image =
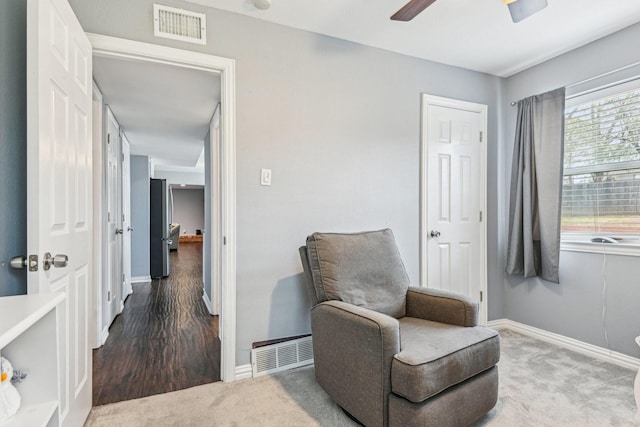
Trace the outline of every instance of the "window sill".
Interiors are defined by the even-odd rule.
[[[591,253],[600,253],[613,255],[634,256],[640,257],[640,244],[634,243],[635,244],[623,243],[596,243],[588,241],[561,240],[560,251],[582,252]]]

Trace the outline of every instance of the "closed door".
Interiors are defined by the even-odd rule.
[[[29,72],[27,76],[27,179],[28,183],[27,236],[28,253],[39,258],[27,274],[29,294],[39,293],[62,292],[66,297],[57,313],[59,364],[59,418],[62,426],[77,426],[83,424],[91,407],[92,367],[90,355],[89,324],[92,296],[92,176],[92,69],[91,65],[92,49],[89,42],[66,0],[27,0],[27,59]]]
[[[485,289],[486,285],[484,218],[485,192],[484,188],[483,137],[485,115],[483,106],[464,102],[432,97],[424,99],[423,110],[423,152],[426,156],[426,161],[423,201],[424,222],[422,236],[425,259],[426,287],[447,290],[466,295],[480,302],[481,320],[486,321]]]
[[[131,211],[130,206],[131,202],[130,195],[131,180],[130,169],[130,145],[124,133],[121,137],[122,145],[122,228],[123,232],[122,253],[123,283],[123,295],[125,296],[132,293],[131,278],[131,234],[134,230],[131,226]]]
[[[103,336],[107,334],[107,329],[119,312],[122,290],[120,247],[121,243],[121,232],[119,217],[119,178],[120,168],[119,164],[120,128],[110,109],[106,108],[107,176],[107,284],[103,288]]]

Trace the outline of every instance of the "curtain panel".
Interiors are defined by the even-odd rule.
[[[508,243],[505,271],[509,274],[527,277],[537,277],[559,284],[560,227],[563,169],[565,89],[561,88],[546,93],[526,98],[518,102],[517,122],[516,127],[511,180]]]

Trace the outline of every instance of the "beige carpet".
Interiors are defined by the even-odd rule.
[[[603,362],[509,331],[501,331],[502,353],[500,364],[500,387],[498,404],[489,414],[477,422],[475,426],[536,426],[632,426],[636,409],[633,394],[633,383],[635,372]],[[355,426],[315,383],[311,366],[273,375],[229,383],[214,383],[180,391],[93,408],[85,426],[240,426]]]

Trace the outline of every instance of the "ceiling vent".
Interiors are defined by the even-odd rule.
[[[206,45],[206,15],[185,10],[170,7],[162,5],[154,4],[154,36]]]

